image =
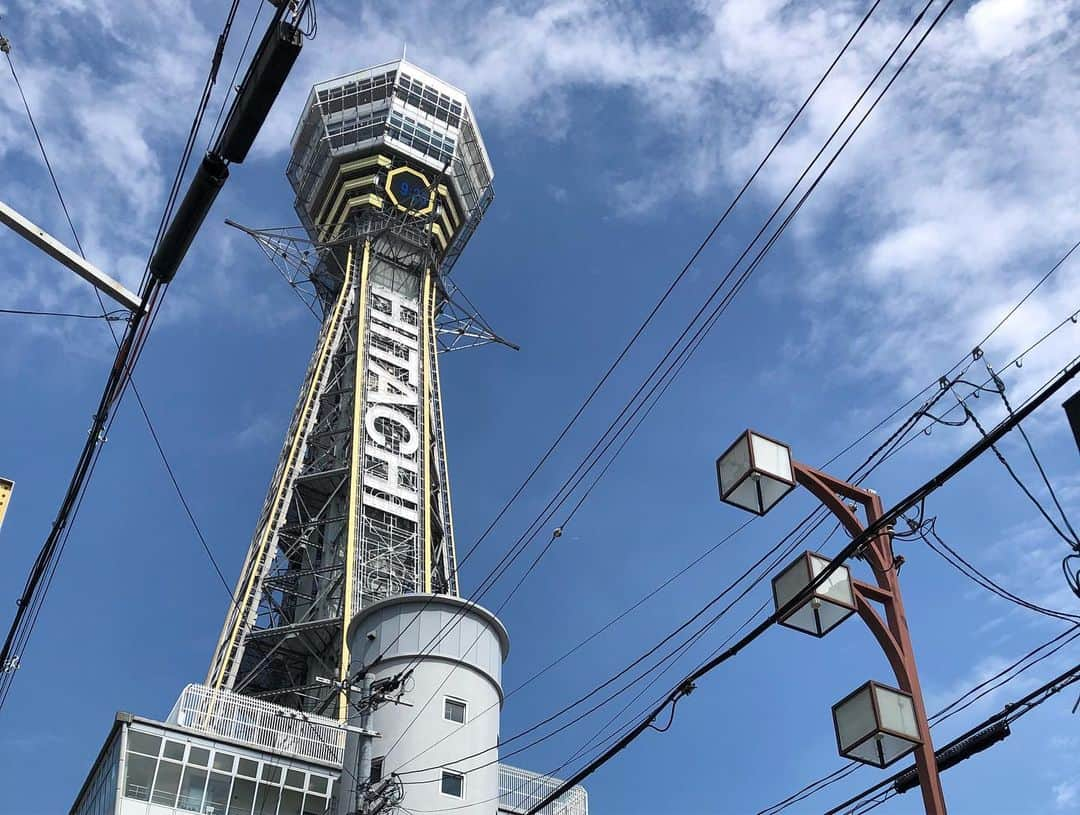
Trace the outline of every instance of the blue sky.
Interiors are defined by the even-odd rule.
[[[448,356],[442,366],[458,547],[467,548],[526,474],[689,255],[855,25],[867,4],[666,2],[418,3],[320,3],[319,37],[307,46],[250,159],[235,171],[166,299],[136,379],[197,518],[231,582],[240,567],[314,338],[315,324],[253,245],[221,223],[227,217],[256,227],[294,224],[284,169],[292,127],[311,82],[398,56],[406,40],[410,59],[468,90],[496,170],[496,201],[454,274],[491,323],[523,350],[492,347]],[[694,558],[745,519],[716,500],[713,460],[746,425],[791,442],[797,457],[819,465],[964,355],[1080,235],[1077,2],[983,0],[956,4],[503,616],[513,642],[504,682],[515,686]],[[163,717],[185,683],[202,680],[227,601],[177,501],[139,414],[124,401],[0,724],[0,777],[8,813],[53,813],[68,807],[118,708]],[[115,276],[138,280],[223,13],[218,3],[62,1],[0,4],[3,26],[90,259]],[[596,814],[755,812],[838,766],[828,708],[867,678],[892,681],[866,630],[853,621],[820,642],[778,628],[701,683],[666,734],[648,733],[587,783]],[[101,322],[5,316],[0,321],[0,473],[18,481],[1,539],[0,602],[13,601],[59,503],[110,361],[112,344]],[[475,586],[541,507],[709,292],[890,49],[915,11],[913,4],[886,1],[774,160],[569,439],[461,574],[465,591]],[[1064,627],[1009,605],[966,582],[920,543],[904,543],[904,592],[929,709],[934,710]],[[507,702],[503,736],[525,728],[608,676],[688,616],[766,550],[812,505],[798,493],[580,652]],[[1019,595],[1075,612],[1057,565],[1064,550],[995,461],[982,459],[928,504],[944,539]],[[952,812],[1080,812],[1080,741],[1068,694],[1023,718],[1008,741],[943,776]],[[1,197],[58,236],[69,237],[12,84],[0,83]],[[0,233],[1,307],[91,311],[97,306],[87,286],[5,233]],[[1000,365],[1080,306],[1080,262],[1073,258],[987,344],[987,359]],[[972,428],[938,428],[878,470],[870,483],[889,505],[976,438]],[[1030,422],[1030,433],[1064,501],[1080,514],[1078,458],[1057,399]],[[1080,328],[1068,325],[1006,373],[1016,403],[1076,354]],[[1074,645],[941,726],[940,743],[1078,660]],[[597,730],[596,716],[511,761],[551,771]],[[761,585],[680,663],[679,674],[703,658],[769,597]],[[881,777],[865,768],[791,812],[818,812]],[[1002,447],[1031,485],[1036,476],[1017,439]],[[833,465],[843,475],[874,448],[875,436]],[[225,79],[256,4],[245,0]],[[896,814],[920,811],[912,792],[881,808]],[[988,424],[1001,408],[987,396],[971,405]],[[513,583],[505,580],[484,603],[494,607]]]

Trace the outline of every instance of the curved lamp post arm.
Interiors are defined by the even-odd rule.
[[[871,567],[878,586],[856,580],[852,581],[857,611],[878,642],[892,667],[901,689],[911,694],[921,742],[915,753],[916,763],[925,810],[928,815],[945,815],[946,811],[939,775],[900,590],[892,547],[891,530],[883,532],[867,545],[860,555]],[[876,521],[884,514],[881,500],[877,494],[840,480],[794,460],[791,464],[795,481],[810,491],[841,523],[853,537],[863,532],[866,527],[844,498],[862,506],[869,524]],[[871,601],[879,603],[885,608],[885,620],[872,605]]]

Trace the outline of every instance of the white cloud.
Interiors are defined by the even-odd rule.
[[[1053,786],[1052,791],[1055,807],[1060,810],[1074,810],[1080,801],[1080,783],[1073,781],[1063,781]]]
[[[767,266],[758,274],[779,277],[807,306],[792,328],[807,353],[842,377],[885,372],[903,389],[946,366],[989,327],[1080,233],[1080,165],[1072,159],[1080,136],[1080,75],[1072,69],[1080,42],[1077,3],[1069,0],[981,0],[966,7],[956,3],[797,219],[790,240],[804,262],[798,276]],[[407,40],[410,58],[468,90],[482,128],[509,131],[514,140],[555,139],[570,149],[605,138],[604,105],[635,123],[618,134],[620,163],[597,167],[594,181],[618,192],[624,215],[647,215],[676,189],[698,196],[702,210],[717,212],[760,157],[866,9],[857,1],[821,3],[686,1],[658,9],[592,0],[549,0],[521,4],[421,1],[405,5],[322,3],[318,39],[308,45],[256,145],[256,155],[282,155],[311,83],[398,55]],[[176,152],[220,19],[198,16],[179,0],[134,4],[66,0],[32,16],[16,53],[66,183],[86,193],[74,197],[77,220],[99,263],[136,277]],[[764,174],[750,205],[769,206],[784,192],[905,29],[913,9],[882,4]],[[989,350],[998,361],[1032,340],[1080,300],[1080,262],[1072,262],[1000,333]],[[33,158],[33,143],[9,124],[21,114],[10,92],[0,95],[0,159]],[[1023,386],[1053,371],[1075,344],[1075,332],[1050,341],[1025,367]],[[418,38],[416,20],[455,18],[453,26],[427,26]],[[42,188],[32,198],[35,208],[53,206]],[[132,225],[123,241],[110,234],[117,222]],[[723,268],[726,258],[709,258],[710,268]]]

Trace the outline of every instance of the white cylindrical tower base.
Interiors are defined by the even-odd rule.
[[[389,598],[360,611],[348,627],[352,677],[369,665],[368,674],[374,684],[412,667],[401,700],[411,705],[384,703],[371,715],[370,728],[381,735],[373,741],[371,752],[375,768],[385,777],[391,773],[403,773],[404,807],[418,811],[452,810],[457,815],[495,815],[499,797],[498,742],[502,700],[501,669],[510,647],[506,629],[491,612],[454,596],[413,594]],[[350,709],[350,725],[360,725],[360,714]],[[342,785],[351,783],[343,774]]]

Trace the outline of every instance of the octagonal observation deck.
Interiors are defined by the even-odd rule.
[[[320,227],[343,217],[340,205],[343,194],[354,195],[369,181],[377,192],[380,172],[403,164],[414,168],[441,185],[445,179],[453,234],[442,266],[455,259],[491,201],[493,169],[466,95],[460,90],[402,58],[314,85],[292,140],[292,156],[286,173],[296,195],[295,208],[308,233],[315,239]]]

